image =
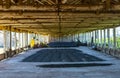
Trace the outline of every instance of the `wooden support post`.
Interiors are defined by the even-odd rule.
[[[86,34],[86,42],[89,42],[88,36],[89,36],[87,32]]]
[[[18,53],[17,52],[16,49],[17,51],[17,41],[16,32],[14,32],[14,43],[15,47],[14,45],[15,49],[14,54]]]
[[[28,31],[26,34],[26,42],[27,40],[26,45],[28,47]],[[27,48],[27,49],[28,49],[29,48]]]
[[[116,28],[114,26],[113,31],[113,36],[114,48],[116,48]]]
[[[89,31],[87,34],[87,41],[89,44],[90,36]]]
[[[83,36],[83,40],[82,40],[84,44],[85,37],[83,32],[83,34],[82,38]]]
[[[85,44],[87,41],[87,33],[85,33]]]
[[[23,38],[24,33],[22,31],[22,49],[24,46],[24,36]]]
[[[100,42],[102,48],[103,41],[102,43],[103,34],[102,36],[102,30],[100,30],[100,35],[101,33],[100,38]]]
[[[7,44],[6,39],[6,33],[7,35],[6,30],[4,30],[4,36],[3,34],[4,38],[4,46],[5,58],[7,58],[6,47],[7,47],[6,44]]]
[[[39,35],[39,44],[41,40],[41,38],[40,33]],[[50,42],[52,42],[52,35],[50,35]]]
[[[30,45],[30,33],[28,31],[28,45]]]
[[[24,47],[28,46],[27,45],[27,33],[24,33]],[[26,49],[26,48],[25,47],[25,49]]]
[[[17,49],[17,42],[16,31],[14,37],[15,35],[15,49]]]
[[[99,30],[98,34],[99,32],[99,48],[101,45],[101,30]]]
[[[20,48],[21,48],[21,40],[20,40],[20,36],[21,36],[19,31],[19,32],[18,36],[19,35],[19,46],[18,46],[19,52],[20,52]],[[19,30],[20,31],[20,30]]]
[[[110,48],[110,29],[108,27],[107,32],[108,43],[108,48]]]
[[[79,40],[81,43],[81,37],[82,39],[81,34],[81,33],[79,33]]]
[[[16,39],[17,37],[16,42],[17,49],[16,54],[17,54],[19,50],[19,33],[17,31],[16,35]]]
[[[74,42],[76,37],[74,33],[73,38],[74,36]]]
[[[77,38],[79,42],[80,40],[79,41],[80,37],[80,34],[78,32],[77,36],[78,34],[78,38]]]
[[[86,33],[84,33],[84,42],[86,42]]]
[[[90,46],[92,46],[93,42],[92,43],[93,39],[92,32],[90,32],[90,37],[91,35],[90,40]]]
[[[90,44],[90,32],[88,32],[88,41]]]
[[[92,39],[91,31],[90,34],[90,44]]]
[[[23,36],[24,40],[23,42],[24,44],[25,49],[26,51],[28,41],[27,37],[27,33],[24,33],[24,38]]]
[[[94,41],[95,39],[95,45],[97,42],[97,31],[95,29],[94,33],[95,37]]]
[[[72,41],[74,41],[74,35],[72,35]]]
[[[12,35],[11,26],[9,26],[10,31],[9,35],[10,33],[10,43],[9,47],[10,45],[9,49],[9,53],[8,58],[10,56],[11,58],[12,54],[11,56],[12,52],[11,54],[12,50]]]
[[[74,35],[74,40],[75,42],[75,37],[76,37],[74,33],[73,37]]]
[[[95,39],[94,36],[94,31],[92,31],[93,43],[92,43],[93,45],[95,41],[93,40]]]
[[[106,29],[104,29],[104,47],[106,47],[106,31],[105,33]]]
[[[99,30],[97,30],[97,34],[96,34],[98,43],[98,45],[100,41],[99,38]]]
[[[81,41],[83,44],[83,33],[81,33]]]
[[[88,31],[87,36],[87,40],[89,44],[90,41],[90,33]]]

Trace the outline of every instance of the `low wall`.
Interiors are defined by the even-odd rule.
[[[0,55],[0,60],[6,59],[5,58],[5,53],[1,54]]]
[[[10,51],[6,51],[5,53],[0,54],[0,60],[7,59],[5,58],[11,57],[22,52],[26,50],[26,46],[25,48],[22,48]]]
[[[118,58],[120,58],[120,49],[108,48],[101,47],[97,47],[93,50],[95,50],[108,54]]]

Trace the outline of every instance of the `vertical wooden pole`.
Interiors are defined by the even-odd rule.
[[[18,33],[19,37],[19,45],[18,49],[19,47],[19,51],[20,53],[21,44],[20,35],[21,37],[20,33],[21,33],[19,29],[19,35]]]
[[[97,31],[95,29],[94,33],[95,37],[95,45],[97,42]]]
[[[102,34],[102,30],[100,30],[100,40],[101,48],[103,43],[102,42],[102,37],[103,39]]]
[[[4,46],[5,58],[7,58],[6,49],[6,33],[7,35],[6,30],[4,30],[4,36],[3,34],[4,38]]]
[[[17,49],[17,42],[16,31],[14,32],[15,34],[14,35],[15,41],[14,45],[15,43],[15,50],[18,50]],[[15,52],[16,55],[16,51]]]
[[[106,29],[104,29],[104,47],[106,47],[106,31],[105,33]]]
[[[116,28],[114,26],[113,31],[113,36],[114,48],[116,48]]]
[[[24,34],[22,31],[22,49],[24,46],[24,36],[23,38]]]
[[[12,52],[11,54],[12,50],[12,35],[11,26],[9,26],[10,30],[10,43],[9,47],[10,45],[9,54],[10,58],[12,55],[11,56]]]
[[[110,29],[108,27],[107,32],[108,43],[108,48],[110,48]]]
[[[99,30],[97,30],[97,34],[96,34],[98,43],[98,45],[100,41],[99,38]]]
[[[29,47],[28,46],[28,31],[26,34],[26,47]],[[29,48],[27,48],[27,49],[28,49]]]
[[[93,43],[92,43],[93,45],[95,41],[93,40],[95,39],[94,36],[94,31],[92,31]]]

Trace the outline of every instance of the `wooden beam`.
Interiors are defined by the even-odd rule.
[[[43,3],[39,0],[34,0],[37,2],[42,5],[44,5],[44,3]]]
[[[106,8],[107,10],[110,9],[111,5],[111,0],[106,0]]]

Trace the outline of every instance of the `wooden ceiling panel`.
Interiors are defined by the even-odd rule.
[[[120,16],[120,1],[118,0],[0,0],[0,26],[12,26],[12,28],[15,28],[23,30],[35,32],[43,34],[57,34],[57,35],[61,34],[65,34],[82,32],[93,31],[91,30],[101,29],[109,27],[113,27],[120,24],[119,18]]]

